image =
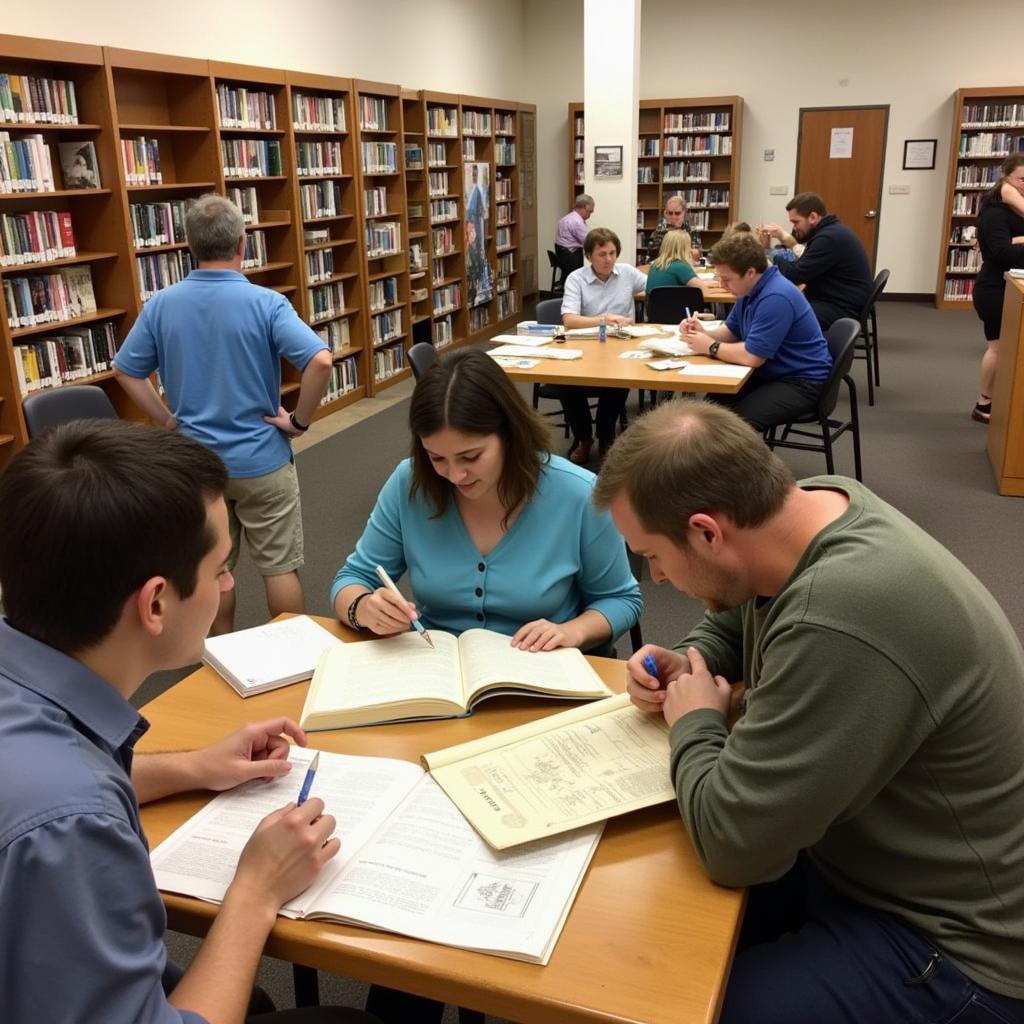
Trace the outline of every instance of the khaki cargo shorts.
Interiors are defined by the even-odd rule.
[[[303,565],[303,535],[300,498],[294,462],[289,462],[277,470],[263,476],[247,478],[229,478],[225,494],[232,547],[227,566],[233,571],[238,559],[241,539],[244,534],[251,557],[261,576],[281,575],[298,569]]]

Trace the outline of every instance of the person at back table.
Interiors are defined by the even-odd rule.
[[[778,268],[769,265],[762,245],[754,234],[738,232],[714,245],[709,256],[722,285],[738,299],[724,324],[709,331],[694,317],[680,323],[680,335],[697,353],[734,364],[755,368],[741,390],[734,396],[712,395],[711,400],[729,405],[758,431],[790,421],[795,417],[814,408],[832,366],[829,348],[813,312],[800,290],[781,276]]]
[[[181,282],[158,292],[147,302],[115,358],[114,371],[119,382],[138,407],[156,423],[184,433],[215,451],[227,466],[230,479],[226,496],[232,540],[231,569],[235,567],[243,535],[255,566],[263,578],[270,615],[304,611],[304,594],[298,571],[303,563],[303,533],[298,481],[289,440],[305,433],[324,393],[332,368],[331,354],[322,340],[300,319],[285,296],[250,283],[240,271],[246,236],[241,210],[225,198],[208,193],[196,201],[186,213],[186,236],[198,267]],[[290,414],[280,403],[282,357],[302,374],[295,411]],[[233,629],[235,598],[231,588],[224,593],[213,631],[222,634]],[[170,408],[164,405],[148,377],[158,370]]]
[[[573,210],[560,219],[557,226],[554,243],[557,257],[566,274],[582,266],[584,257],[583,248],[588,230],[587,223],[594,211],[595,205],[593,198],[586,194],[581,194],[576,197]]]
[[[692,241],[688,232],[680,229],[667,232],[662,241],[659,253],[648,269],[647,274],[646,292],[648,296],[657,288],[682,286],[699,288],[703,291],[720,287],[717,280],[700,280],[692,262]]]
[[[850,317],[859,321],[874,286],[866,253],[858,236],[834,214],[829,214],[822,196],[809,192],[796,195],[786,206],[794,238],[806,247],[796,261],[778,261],[776,265],[784,277],[795,284],[804,286],[804,293],[822,328],[826,329],[839,318]]]
[[[678,195],[670,195],[665,199],[662,218],[652,232],[647,245],[648,258],[653,260],[660,252],[662,243],[667,233],[674,230],[683,230],[689,234],[693,248],[688,257],[692,261],[699,255],[700,239],[688,220],[688,207],[684,199]]]
[[[208,748],[170,753],[133,753],[148,724],[128,701],[147,675],[198,662],[221,595],[234,585],[227,563],[231,546],[224,492],[229,477],[216,454],[184,435],[120,420],[92,419],[54,426],[18,453],[0,479],[0,578],[7,618],[0,625],[0,990],[5,1024],[240,1024],[248,1011],[253,1024],[374,1024],[375,1019],[353,1010],[314,1009],[266,1015],[274,1006],[253,984],[264,945],[282,905],[308,887],[339,848],[334,819],[320,798],[280,807],[263,819],[244,848],[208,936],[186,972],[166,959],[166,913],[154,880],[138,805],[186,791],[225,790],[249,780],[278,778],[290,771],[288,738],[304,747],[305,734],[285,717],[249,724]]]
[[[410,404],[411,456],[396,468],[382,490],[360,540],[336,576],[329,597],[341,622],[384,637],[409,629],[412,618],[419,616],[424,626],[457,633],[481,626],[510,636],[512,646],[532,652],[570,646],[586,650],[605,649],[638,620],[642,604],[638,586],[629,569],[624,547],[608,516],[595,513],[590,503],[594,474],[550,453],[547,428],[498,365],[480,350],[463,350],[444,357],[417,382]],[[414,603],[380,585],[374,570],[380,564],[396,581],[407,572]]]
[[[630,324],[634,321],[636,295],[646,290],[646,275],[630,265],[616,263],[622,247],[618,236],[608,228],[595,228],[588,233],[583,249],[590,264],[572,273],[565,282],[561,311],[564,326],[568,329]],[[570,386],[559,386],[558,392],[573,439],[568,458],[573,462],[584,466],[589,460],[592,452],[594,424],[588,398],[597,396],[596,428],[600,453],[611,444],[628,396],[628,389]]]

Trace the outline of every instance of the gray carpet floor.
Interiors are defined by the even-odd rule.
[[[978,361],[983,347],[980,325],[972,314],[936,310],[927,305],[887,302],[878,310],[882,381],[874,407],[867,407],[864,362],[853,365],[860,402],[865,483],[946,545],[981,579],[1000,603],[1019,635],[1024,636],[1024,500],[998,496],[985,450],[985,428],[968,418],[976,393]],[[306,565],[303,575],[310,613],[331,614],[326,595],[334,574],[358,539],[381,485],[409,448],[406,401],[358,424],[300,454],[297,459],[304,510]],[[699,605],[666,587],[655,587],[645,572],[642,586],[646,607],[642,625],[646,640],[669,645],[702,614]],[[266,619],[262,584],[244,556],[235,577],[238,594],[237,628],[255,625]],[[288,966],[267,959],[259,978],[281,1007],[293,1006]],[[325,977],[322,984],[324,1002],[360,1006],[365,989],[357,983]],[[780,452],[800,477],[824,472],[824,458],[810,453]],[[176,673],[154,677],[138,692],[138,703],[144,703],[182,676]],[[171,934],[167,940],[173,956],[186,963],[195,947],[193,940]],[[853,475],[852,453],[847,438],[838,442],[837,471]],[[455,1024],[454,1011],[449,1007],[446,1024]],[[635,391],[628,412],[636,416]],[[565,451],[560,436],[556,450]],[[620,656],[629,653],[620,642]]]

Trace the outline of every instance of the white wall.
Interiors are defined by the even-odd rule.
[[[114,46],[132,49],[361,78],[419,88],[513,100],[527,100],[522,88],[523,10],[520,0],[490,3],[479,0],[191,0],[134,4],[113,0],[50,0],[39,7],[31,3],[5,3],[1,30],[6,33]]]
[[[1000,50],[996,15],[953,0],[860,0],[855,4],[801,0],[736,0],[728,6],[683,4],[675,0],[643,0],[641,98],[738,94],[745,99],[739,213],[745,219],[784,218],[785,197],[768,196],[769,184],[794,185],[799,107],[886,104],[891,105],[877,265],[892,268],[890,292],[932,292],[935,287],[953,111],[951,97],[958,87],[1014,85],[1024,80],[1024,69],[1012,39]],[[543,58],[543,77],[538,67],[537,85],[546,95],[538,110],[538,137],[540,242],[546,248],[566,201],[566,103],[582,98],[582,0],[527,0],[527,36],[530,59]],[[935,171],[902,171],[903,141],[908,138],[938,138]],[[910,185],[910,195],[888,195],[889,185]],[[775,162],[763,162],[763,149],[775,148]]]

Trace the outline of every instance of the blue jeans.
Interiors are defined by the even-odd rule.
[[[942,1024],[1024,1024],[1024,1001],[990,992],[967,977],[920,933],[895,916],[849,900],[827,885],[805,856],[778,882],[752,887],[719,1024]]]

